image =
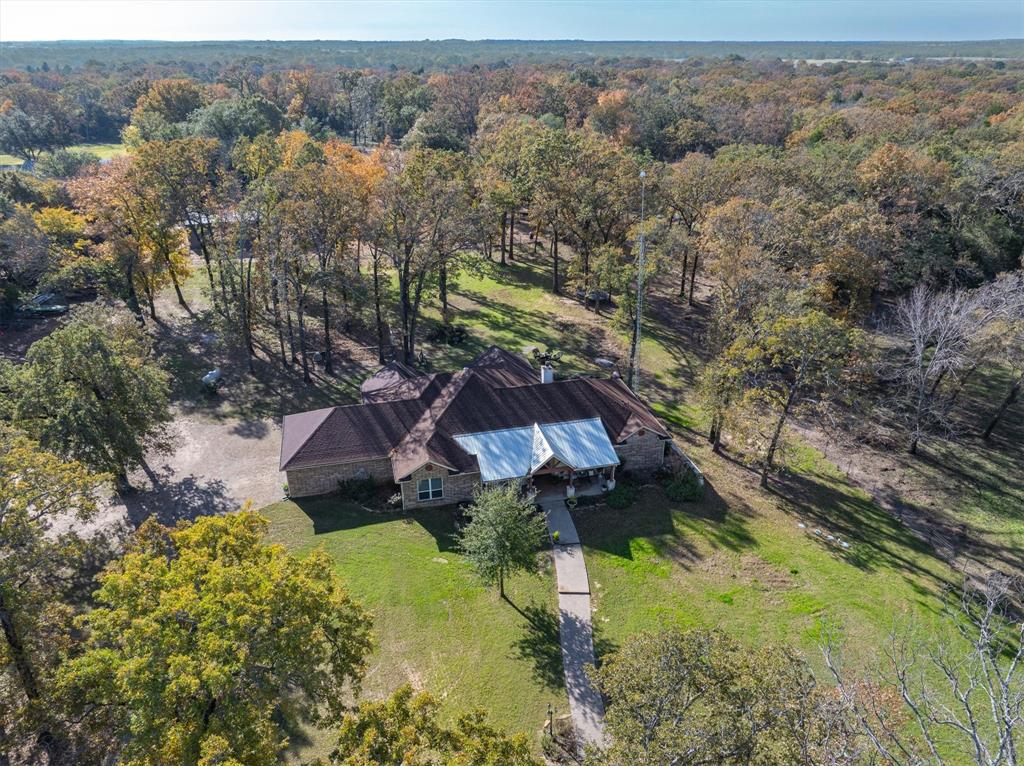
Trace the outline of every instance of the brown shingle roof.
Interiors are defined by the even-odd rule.
[[[452,373],[436,373],[427,375],[423,375],[400,381],[388,386],[362,391],[362,398],[364,403],[375,403],[408,399],[427,399],[426,405],[440,392],[452,377]]]
[[[403,379],[395,384],[396,392],[420,391],[416,398],[403,398],[315,411],[285,417],[280,469],[391,457],[395,480],[400,480],[429,461],[459,471],[475,470],[476,458],[462,450],[452,436],[538,424],[546,424],[600,417],[611,441],[617,444],[641,427],[668,438],[668,432],[653,413],[620,379],[577,378],[544,384],[537,382],[533,368],[522,358],[493,346],[462,371]]]
[[[285,417],[283,425],[282,452],[280,469],[293,468],[385,458],[406,435],[423,413],[425,406],[421,400],[400,400],[402,401],[342,406],[317,411],[319,421],[313,429],[311,419],[305,417],[315,413],[302,413]],[[284,444],[290,445],[286,454]]]

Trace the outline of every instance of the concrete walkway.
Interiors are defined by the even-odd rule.
[[[558,530],[559,536],[558,543],[553,545],[558,591],[560,619],[560,637],[566,686],[574,727],[581,744],[604,745],[603,719],[604,715],[603,700],[588,679],[585,669],[595,663],[591,614],[589,581],[578,534],[563,499],[546,499],[541,502],[551,534]]]

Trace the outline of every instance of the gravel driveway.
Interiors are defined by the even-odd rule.
[[[282,498],[283,475],[278,470],[281,426],[271,419],[251,420],[213,420],[198,416],[180,415],[172,424],[173,451],[169,454],[150,456],[150,465],[159,482],[155,488],[142,470],[137,471],[129,477],[137,491],[122,497],[114,497],[97,525],[108,528],[125,521],[134,528],[151,515],[166,524],[203,515],[235,511],[248,501],[259,508]]]

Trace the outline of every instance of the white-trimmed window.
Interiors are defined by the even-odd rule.
[[[422,502],[432,500],[441,499],[443,496],[443,479],[439,477],[432,477],[434,478],[422,479],[417,482],[417,493],[418,501]]]

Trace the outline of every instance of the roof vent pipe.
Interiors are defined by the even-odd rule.
[[[540,369],[540,382],[543,384],[551,383],[554,379],[554,374],[553,367],[549,364],[543,364]]]

